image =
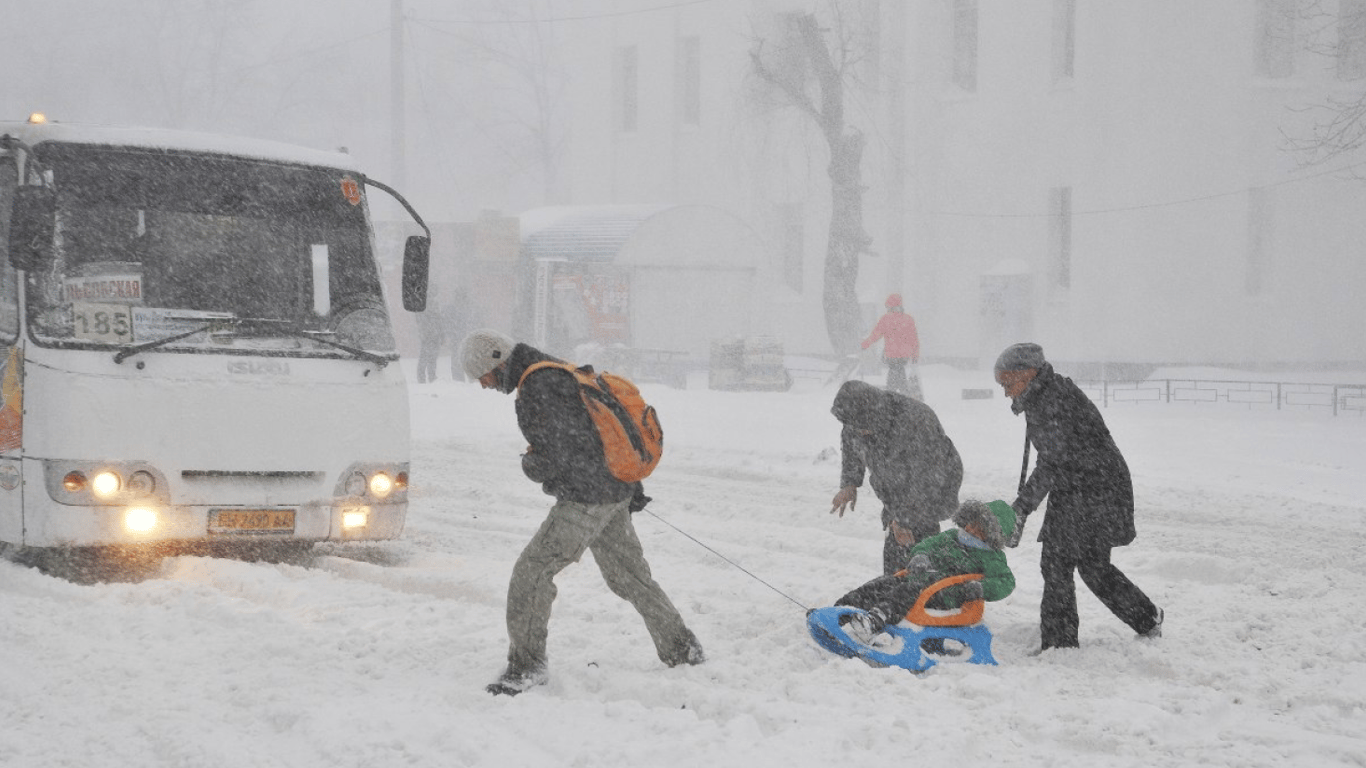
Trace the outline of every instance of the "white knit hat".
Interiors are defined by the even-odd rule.
[[[465,373],[472,379],[479,379],[502,364],[507,359],[515,345],[515,341],[502,333],[489,329],[480,329],[468,335],[462,345],[462,362]]]

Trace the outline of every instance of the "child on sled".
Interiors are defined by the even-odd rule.
[[[865,645],[876,645],[876,637],[886,626],[898,623],[912,607],[923,590],[942,579],[963,574],[982,574],[982,580],[969,581],[942,589],[927,602],[927,609],[952,610],[971,600],[999,601],[1013,592],[1015,580],[1003,550],[1016,524],[1015,512],[1009,504],[998,500],[987,504],[969,499],[962,503],[952,519],[957,527],[923,539],[912,547],[906,567],[891,576],[879,576],[841,597],[834,605],[855,607],[864,610],[841,618],[847,632]],[[924,648],[928,652],[942,652],[942,648]]]

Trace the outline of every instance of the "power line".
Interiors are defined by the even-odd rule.
[[[222,74],[233,74],[275,65],[307,57],[353,44],[362,40],[388,33],[390,31],[386,28],[365,33],[334,43],[328,44],[260,62],[243,66],[228,70],[224,70]]]
[[[1246,194],[1251,189],[1270,189],[1335,174],[1346,172],[1366,165],[1366,161],[1360,161],[1342,167],[1321,171],[1316,173],[1261,185],[1253,185],[1242,189],[1188,198],[1128,206],[1077,211],[1070,212],[1073,217],[1081,216],[1120,213],[1184,205]],[[1058,217],[1058,213],[981,213],[946,211],[928,211],[930,215],[968,218],[999,219],[1017,218],[1021,219]]]

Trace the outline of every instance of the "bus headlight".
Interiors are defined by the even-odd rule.
[[[158,516],[153,509],[139,507],[125,509],[123,522],[126,530],[131,533],[147,533],[157,528]]]
[[[122,484],[119,475],[111,471],[103,471],[96,474],[91,482],[91,489],[95,496],[100,499],[108,499],[116,494],[121,488]]]
[[[389,462],[358,462],[348,467],[341,475],[335,487],[335,495],[344,498],[346,504],[395,504],[405,502],[409,486],[409,471],[407,463]]]
[[[371,494],[380,499],[386,498],[394,489],[394,482],[389,475],[383,472],[378,472],[370,478],[369,487]]]
[[[342,527],[347,530],[365,527],[368,523],[369,507],[353,507],[342,510]]]

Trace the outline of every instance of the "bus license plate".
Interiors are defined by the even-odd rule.
[[[256,510],[216,510],[211,517],[209,528],[211,532],[231,533],[284,532],[293,532],[295,527],[295,510],[258,509]]]

